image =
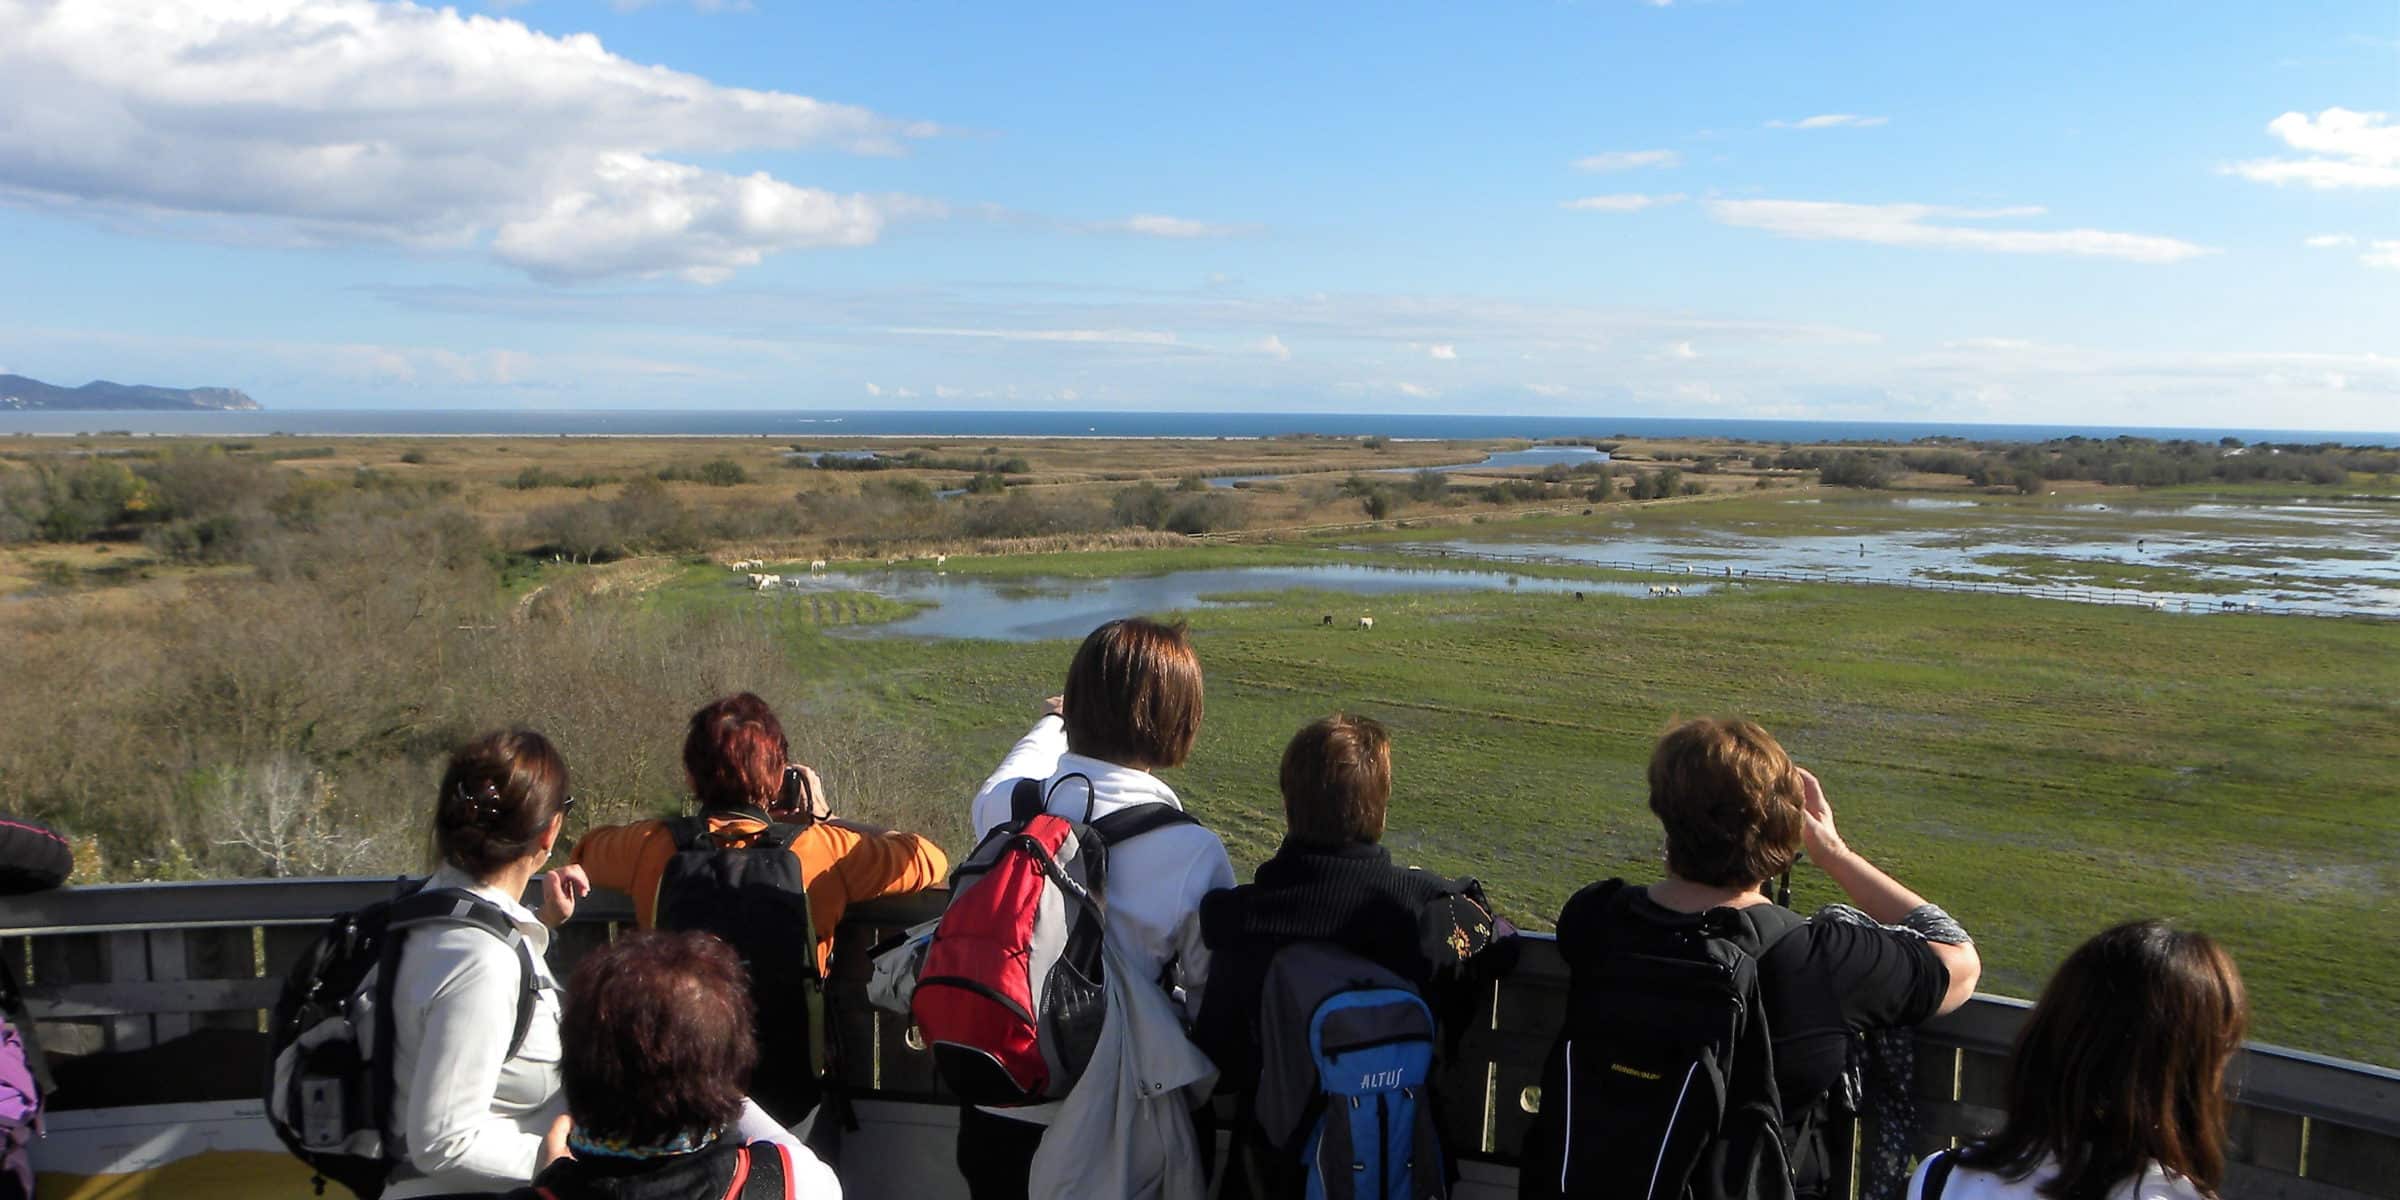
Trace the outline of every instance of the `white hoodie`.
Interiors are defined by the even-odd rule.
[[[1197,1013],[1210,955],[1201,938],[1198,916],[1199,901],[1207,892],[1235,886],[1229,858],[1218,835],[1197,824],[1180,824],[1156,830],[1109,848],[1105,922],[1123,949],[1154,979],[1164,976],[1183,992],[1186,1021]],[[1011,793],[1018,778],[1041,778],[1052,813],[1077,821],[1104,816],[1138,804],[1159,803],[1182,809],[1174,791],[1152,774],[1067,752],[1063,720],[1046,715],[1017,743],[979,789],[970,813],[977,841],[1011,818]],[[1055,1118],[1057,1103],[989,1111],[1001,1116],[1047,1125]],[[1080,779],[1059,787],[1059,779],[1077,774],[1091,779],[1089,817],[1085,810],[1087,792]]]

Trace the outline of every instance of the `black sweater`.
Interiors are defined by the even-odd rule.
[[[1255,1026],[1267,967],[1276,951],[1297,941],[1334,943],[1394,972],[1423,991],[1438,1014],[1448,1008],[1435,985],[1456,978],[1463,963],[1495,940],[1495,921],[1475,879],[1449,879],[1420,870],[1396,866],[1382,846],[1369,844],[1329,849],[1286,841],[1256,872],[1254,883],[1207,894],[1200,907],[1202,937],[1211,952],[1207,983],[1191,1036],[1217,1064],[1225,1087],[1242,1091],[1254,1086],[1258,1070]]]

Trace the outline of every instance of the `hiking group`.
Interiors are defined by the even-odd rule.
[[[1063,686],[976,792],[967,813],[977,843],[955,869],[931,839],[843,819],[757,696],[732,695],[694,714],[683,747],[692,815],[590,831],[546,874],[574,802],[558,749],[530,730],[490,733],[452,755],[432,817],[441,866],[413,891],[339,919],[292,972],[272,1028],[278,1053],[268,1109],[284,1140],[320,1174],[368,1197],[706,1198],[839,1196],[840,1182],[810,1146],[835,1145],[847,1117],[824,1033],[823,986],[833,932],[848,904],[950,883],[943,915],[878,951],[870,997],[906,1016],[960,1108],[955,1163],[973,1200],[1076,1197],[1446,1197],[1459,1172],[1442,1140],[1437,1080],[1476,1010],[1524,944],[1478,885],[1398,864],[1382,845],[1394,792],[1389,735],[1373,719],[1337,714],[1300,729],[1281,756],[1284,839],[1248,882],[1159,774],[1190,756],[1203,722],[1202,668],[1182,628],[1129,618],[1102,625],[1077,649]],[[1849,847],[1821,784],[1754,723],[1701,718],[1667,730],[1648,765],[1649,804],[1665,836],[1660,880],[1598,882],[1573,895],[1555,922],[1570,987],[1518,1165],[1521,1195],[1588,1197],[1809,1197],[1849,1193],[1826,1143],[1836,1110],[1894,1116],[1873,1126],[1905,1133],[1907,1028],[1966,1003],[1981,972],[1974,943],[1956,921]],[[2001,1129],[1918,1166],[1904,1141],[1862,1148],[1863,1194],[2080,1200],[2214,1200],[2224,1171],[2224,1075],[2247,1012],[2233,964],[2206,936],[2141,921],[2100,934],[2062,965],[2020,1039]],[[544,959],[551,935],[594,885],[630,893],[641,929],[584,956],[562,988]],[[1803,918],[1772,895],[1804,853],[1849,899]]]

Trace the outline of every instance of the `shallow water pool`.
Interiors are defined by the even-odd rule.
[[[1119,617],[1201,609],[1235,603],[1210,597],[1302,590],[1351,593],[1357,599],[1309,620],[1319,625],[1327,614],[1337,626],[1355,628],[1359,616],[1374,615],[1381,630],[1407,618],[1396,612],[1379,613],[1369,599],[1416,592],[1513,591],[1558,594],[1653,596],[1647,585],[1516,576],[1501,570],[1406,568],[1337,564],[1314,566],[1230,568],[1089,579],[995,579],[908,569],[860,574],[788,577],[788,587],[771,595],[788,596],[827,591],[868,591],[898,600],[929,602],[931,606],[898,621],[841,628],[845,636],[959,638],[1025,641],[1079,638],[1101,623]],[[1706,593],[1710,585],[1695,583],[1683,586],[1684,599]]]

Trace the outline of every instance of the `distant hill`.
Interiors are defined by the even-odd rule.
[[[16,375],[0,374],[0,411],[257,410],[262,406],[239,389],[209,387],[184,389],[95,381],[76,388],[67,388]]]

